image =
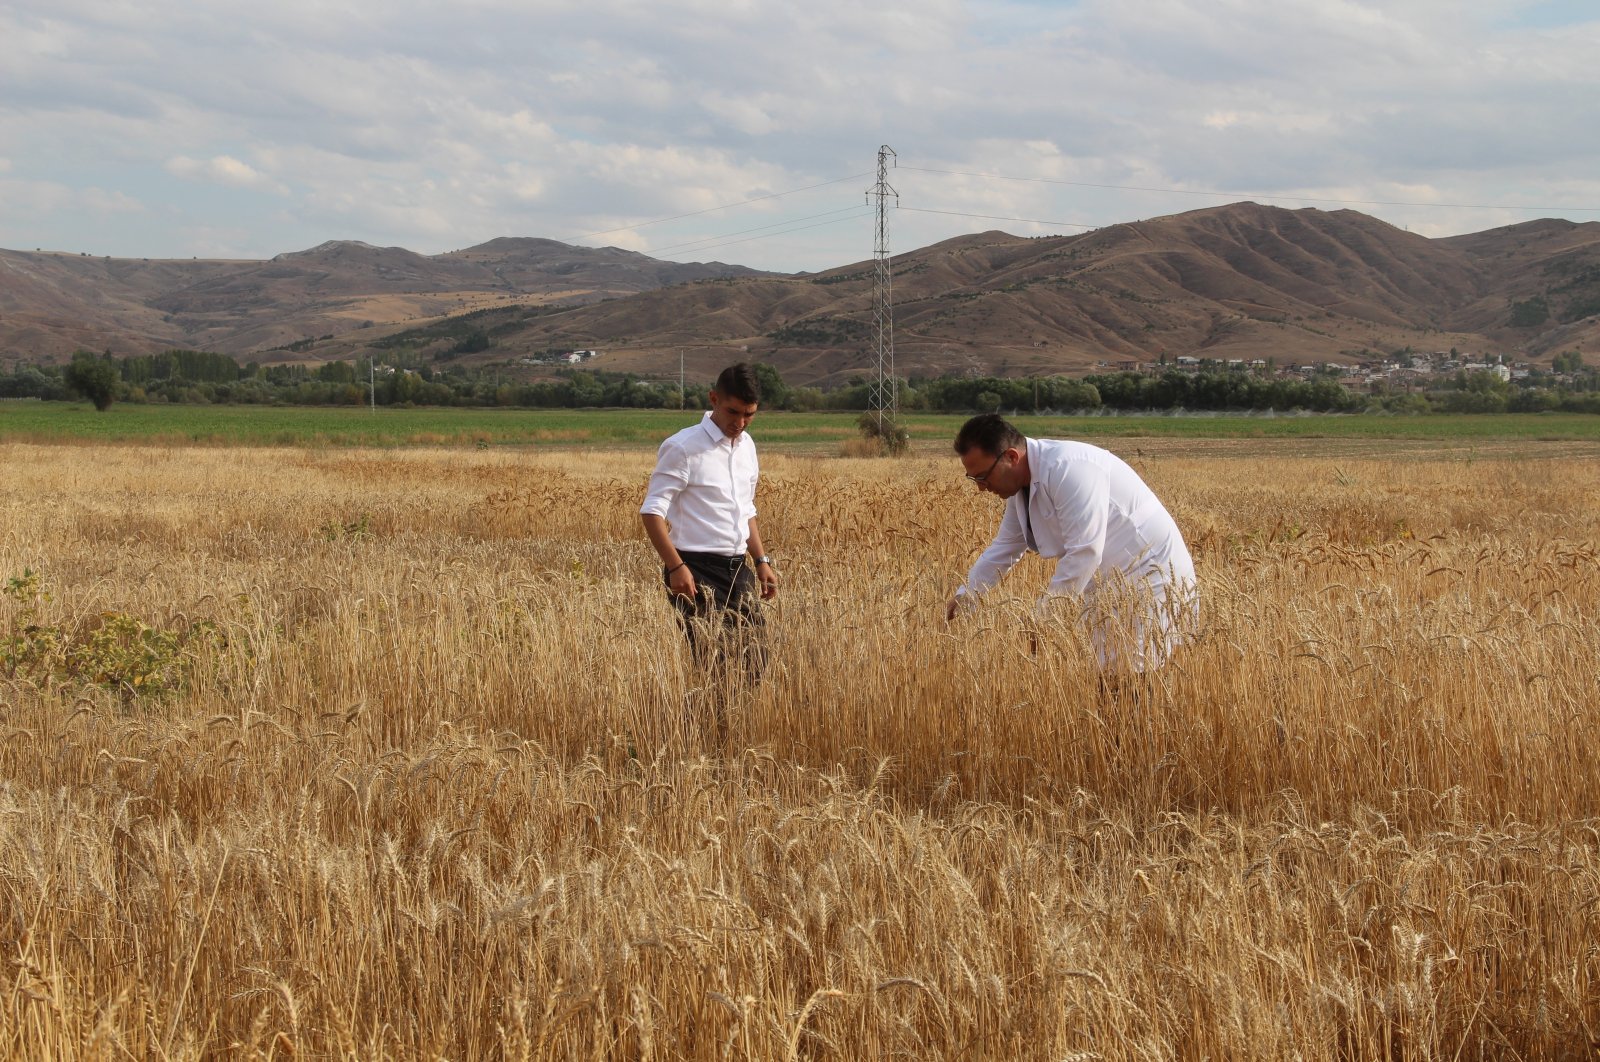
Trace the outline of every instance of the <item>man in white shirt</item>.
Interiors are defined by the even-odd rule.
[[[724,369],[709,394],[709,410],[700,422],[670,436],[661,446],[640,513],[645,532],[661,559],[666,586],[699,665],[720,666],[730,654],[739,655],[747,677],[757,680],[765,663],[761,612],[755,600],[757,583],[761,599],[774,598],[780,582],[760,539],[754,500],[759,474],[755,444],[745,431],[760,406],[760,384],[752,366],[740,363]]]
[[[1040,610],[1061,596],[1081,602],[1099,663],[1103,670],[1147,671],[1162,666],[1197,616],[1196,578],[1192,558],[1171,515],[1134,470],[1107,450],[1081,442],[1026,438],[999,415],[987,414],[970,419],[956,436],[955,447],[970,481],[1008,501],[997,533],[947,607],[947,620],[975,601],[973,595],[991,588],[1029,549],[1059,561]]]

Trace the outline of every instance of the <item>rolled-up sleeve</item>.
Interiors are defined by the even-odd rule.
[[[688,485],[689,475],[687,455],[669,440],[659,448],[657,463],[648,483],[645,499],[639,512],[643,515],[657,515],[665,518],[674,499]]]
[[[748,523],[758,515],[755,501],[759,480],[759,465],[753,440],[746,440],[749,450],[749,490],[748,511],[744,519],[744,525],[748,528]]]
[[[1110,478],[1106,471],[1086,461],[1074,461],[1064,466],[1058,479],[1050,485],[1050,495],[1055,507],[1054,517],[1061,532],[1064,550],[1049,585],[1049,595],[1081,595],[1101,567],[1105,551],[1110,509]]]
[[[973,565],[964,585],[958,589],[957,594],[981,593],[992,587],[1026,552],[1027,542],[1019,510],[1021,497],[1014,497],[1008,501],[998,530],[994,539]]]

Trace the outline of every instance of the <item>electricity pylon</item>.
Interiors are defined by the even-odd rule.
[[[891,430],[897,421],[898,396],[894,365],[892,308],[892,273],[888,234],[887,201],[892,195],[898,203],[898,193],[887,183],[887,171],[890,159],[897,155],[887,144],[878,150],[877,183],[867,193],[869,202],[875,197],[877,207],[874,256],[873,322],[876,341],[876,371],[869,395],[869,408],[876,416],[879,435],[883,435],[887,424]]]

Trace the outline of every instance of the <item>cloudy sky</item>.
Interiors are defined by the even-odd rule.
[[[266,257],[340,238],[437,253],[508,235],[623,247],[678,261],[720,260],[785,271],[822,269],[872,257],[873,227],[868,197],[881,144],[896,151],[891,247],[902,251],[975,230],[1050,235],[1252,198],[1284,207],[1355,208],[1432,237],[1550,216],[1600,221],[1600,4],[1592,0],[630,0],[271,0],[0,0],[0,246],[128,257]]]

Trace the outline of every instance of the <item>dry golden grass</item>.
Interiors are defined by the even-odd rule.
[[[650,454],[0,447],[0,580],[35,571],[38,585],[0,597],[0,640],[14,658],[49,631],[82,648],[124,615],[182,641],[150,692],[108,688],[39,655],[0,672],[0,1055],[21,1058],[1532,1058],[1583,1058],[1600,1049],[1600,724],[1600,473],[1592,456],[1548,446],[1486,460],[1270,453],[1123,445],[1190,533],[1204,584],[1206,629],[1147,690],[1102,696],[1077,632],[1051,627],[1033,656],[1019,625],[1048,569],[1034,558],[969,622],[945,627],[942,603],[998,515],[946,459],[767,458],[761,504],[765,536],[787,580],[769,622],[776,661],[764,685],[736,698],[730,746],[719,748],[635,517]]]

